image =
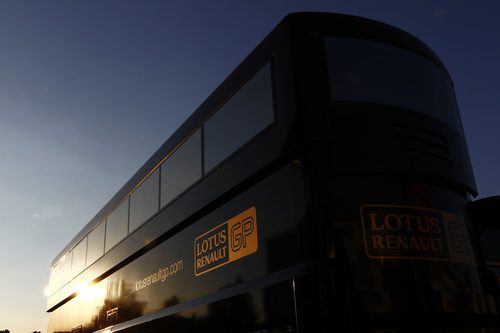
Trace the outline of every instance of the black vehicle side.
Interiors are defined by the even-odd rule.
[[[104,330],[136,332],[169,330],[175,332],[211,331],[238,332],[268,331],[273,332],[317,331],[374,332],[447,332],[456,327],[461,332],[483,332],[486,327],[496,327],[494,297],[483,290],[479,270],[481,254],[466,213],[466,202],[477,192],[449,74],[437,56],[422,42],[405,32],[381,23],[352,16],[320,13],[300,13],[287,16],[165,143],[56,258],[54,265],[129,196],[176,149],[195,133],[201,133],[202,175],[198,180],[100,258],[48,298],[49,332]],[[362,61],[372,55],[358,52],[364,46],[378,57],[402,56],[417,59],[451,87],[435,93],[447,96],[431,105],[448,105],[450,109],[437,114],[425,104],[412,105],[342,92],[343,80],[350,75],[340,72],[350,64],[335,64],[335,60]],[[207,167],[206,123],[251,80],[268,69],[272,84],[273,120],[247,142],[221,161]],[[253,253],[233,262],[205,270],[197,261],[197,241],[252,207],[258,234],[258,246]],[[84,298],[81,288],[102,288],[98,305],[91,308]],[[167,267],[171,272],[160,282],[160,272]],[[352,49],[341,57],[340,46]],[[380,77],[381,83],[391,75],[389,71]],[[417,248],[407,243],[419,242]]]

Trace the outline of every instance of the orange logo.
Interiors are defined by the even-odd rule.
[[[456,214],[431,208],[391,205],[368,204],[361,206],[361,220],[363,231],[365,250],[368,257],[372,259],[387,259],[435,260],[457,262],[473,265],[475,261],[470,238],[464,218]]]
[[[196,238],[194,242],[194,267],[195,275],[198,276],[234,261],[238,260],[256,252],[258,248],[258,238],[256,212],[256,208],[252,207]]]

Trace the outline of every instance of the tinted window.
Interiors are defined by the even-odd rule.
[[[47,296],[49,296],[54,292],[56,284],[56,267],[58,266],[53,266],[55,267],[51,267],[49,279],[49,291]]]
[[[500,263],[500,247],[497,245],[500,241],[500,230],[488,229],[481,233],[481,244],[483,248],[483,251],[486,261]]]
[[[108,217],[106,223],[106,231],[105,252],[108,251],[120,241],[127,236],[128,222],[128,218],[129,198],[127,197]]]
[[[134,230],[147,220],[151,216],[158,211],[159,207],[159,171],[158,169],[150,175],[130,196],[130,209],[129,232]]]
[[[59,269],[60,271],[59,263],[57,263],[52,269],[49,281],[50,291],[49,289],[49,294],[51,294],[58,290],[60,286],[60,278]]]
[[[353,101],[386,104],[410,109],[428,114],[439,119],[453,127],[460,128],[460,122],[452,84],[447,75],[439,68],[428,60],[412,52],[385,44],[363,40],[343,38],[326,38],[326,46],[332,99],[342,101]]]
[[[205,137],[205,167],[207,172],[273,122],[274,118],[272,85],[271,74],[271,65],[268,63],[219,109],[215,114],[210,117],[204,125]]]
[[[87,238],[84,238],[73,250],[72,265],[71,272],[71,276],[74,277],[85,269],[86,254],[87,248]]]
[[[94,229],[88,234],[88,243],[86,261],[86,265],[87,267],[94,262],[104,254],[104,249],[105,221],[103,221]]]
[[[70,280],[71,276],[71,269],[72,253],[70,252],[66,254],[60,262],[58,266],[59,266],[59,287],[64,285]]]
[[[174,152],[161,166],[161,204],[162,206],[168,203],[188,187],[201,177],[202,173],[201,152],[201,131],[198,130],[176,150]]]

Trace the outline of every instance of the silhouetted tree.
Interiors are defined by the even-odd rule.
[[[108,295],[96,316],[93,317],[90,324],[86,326],[84,331],[92,332],[98,329],[101,329],[112,324],[115,324],[141,316],[146,305],[146,302],[140,302],[136,300],[136,295],[131,284],[128,284],[124,281],[119,281],[120,287],[117,284],[113,283],[108,284],[108,293],[113,290],[121,290],[117,299],[112,295]],[[117,308],[116,316],[111,317],[109,315],[109,311],[114,309]]]
[[[209,328],[208,331],[228,332],[239,331],[245,331],[255,327],[257,323],[257,315],[254,303],[251,294],[241,294],[236,296],[212,303],[207,305],[208,313],[204,326]],[[241,277],[237,277],[234,283],[228,285],[220,289],[223,289],[241,284],[243,281]]]
[[[176,295],[175,295],[170,298],[164,301],[163,306],[165,308],[170,307],[176,305],[180,303],[180,298]]]

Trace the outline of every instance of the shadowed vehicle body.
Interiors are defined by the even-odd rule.
[[[496,328],[496,295],[492,288],[484,288],[484,261],[477,235],[467,216],[466,203],[477,193],[451,79],[443,64],[425,44],[407,33],[383,23],[352,16],[322,13],[298,13],[287,16],[180,127],[53,261],[48,302],[49,332],[91,332],[99,330],[131,332],[294,332],[299,331],[388,332],[456,332],[484,332]]]

